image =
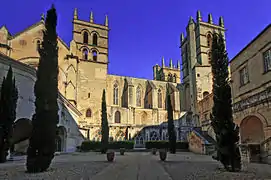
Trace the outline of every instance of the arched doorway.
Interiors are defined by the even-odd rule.
[[[243,144],[247,146],[250,157],[250,161],[252,162],[256,162],[260,161],[260,156],[261,150],[260,152],[260,147],[261,141],[262,143],[264,139],[264,135],[263,124],[262,122],[258,117],[254,116],[249,116],[242,120],[242,121],[240,125],[240,134],[241,144]]]
[[[254,144],[260,144],[264,139],[264,135],[263,124],[259,118],[255,116],[249,116],[242,120],[241,124],[240,125],[241,143]]]
[[[56,151],[59,152],[65,152],[66,150],[66,143],[67,133],[65,127],[61,126],[57,128],[57,135],[55,141],[56,147]]]

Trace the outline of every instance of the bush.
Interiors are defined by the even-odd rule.
[[[164,149],[164,148],[168,149],[169,147],[169,142],[167,141],[148,141],[144,143],[146,144],[145,145],[146,149],[150,149],[154,148],[159,149]],[[188,143],[186,142],[177,141],[176,144],[176,149],[188,149]]]
[[[108,149],[118,149],[122,148],[129,149],[133,149],[134,145],[134,142],[132,141],[117,141],[115,142],[109,142],[108,147]],[[101,142],[93,141],[84,141],[83,143],[82,141],[81,148],[80,146],[81,151],[94,151],[98,150],[99,151],[101,147]]]

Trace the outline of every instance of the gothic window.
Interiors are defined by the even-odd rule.
[[[97,46],[98,38],[97,34],[95,32],[93,35],[93,43],[92,44],[96,46]]]
[[[19,43],[22,47],[27,45],[27,44],[26,40],[20,40]]]
[[[91,117],[92,113],[91,114],[91,109],[89,109],[91,108],[87,109],[86,113],[86,117]]]
[[[88,50],[87,49],[83,49],[83,58],[84,60],[88,60]]]
[[[41,43],[40,40],[37,40],[36,47],[37,52],[38,51],[40,47]]]
[[[158,108],[162,108],[162,92],[160,88],[158,91]]]
[[[141,88],[138,86],[136,90],[136,105],[139,107],[141,107]]]
[[[121,123],[121,115],[119,111],[116,111],[115,114],[115,123]]]
[[[168,76],[168,81],[171,82],[172,82],[173,78],[172,74],[169,73]]]
[[[85,32],[83,34],[83,43],[88,44],[88,34],[89,33]]]
[[[203,97],[205,97],[209,95],[209,92],[205,91],[203,93]]]
[[[212,42],[212,38],[210,34],[208,34],[207,37],[207,46],[210,47],[211,47]]]
[[[113,93],[113,103],[114,105],[118,105],[118,87],[117,83],[114,84]]]
[[[175,73],[173,76],[173,82],[176,83],[176,82],[177,77]]]
[[[93,59],[95,61],[97,61],[97,51],[95,50],[92,51]]]
[[[211,63],[211,51],[209,51],[208,54],[208,62]]]

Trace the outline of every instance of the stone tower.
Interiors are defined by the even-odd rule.
[[[78,19],[78,14],[77,9],[74,10],[73,25],[73,38],[70,44],[70,52],[71,56],[67,57],[69,62],[67,82],[67,87],[66,98],[70,100],[73,99],[77,105],[78,110],[82,113],[84,117],[92,117],[87,119],[87,124],[98,123],[93,121],[100,120],[100,111],[101,101],[103,89],[106,89],[106,80],[108,69],[108,34],[109,30],[108,25],[108,16],[105,17],[105,21],[103,25],[95,23],[93,14],[91,11],[89,21],[86,21]]]
[[[161,81],[165,81],[169,82],[178,83],[179,84],[181,80],[180,75],[180,63],[179,59],[176,66],[174,66],[172,59],[170,59],[169,64],[169,66],[166,66],[165,63],[164,56],[162,59],[162,64],[160,67],[157,63],[153,68],[153,79],[156,80]]]
[[[192,111],[194,115],[197,115],[197,102],[201,100],[205,96],[212,92],[212,78],[210,61],[211,55],[211,49],[212,37],[216,34],[221,33],[225,38],[225,33],[224,22],[222,17],[219,18],[219,24],[214,24],[211,13],[208,16],[208,20],[204,21],[199,10],[197,12],[196,22],[191,16],[186,29],[186,36],[182,32],[180,37],[182,64],[182,79],[183,89],[181,105],[181,109],[184,111]]]

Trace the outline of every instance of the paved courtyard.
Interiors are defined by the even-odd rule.
[[[223,170],[218,162],[213,160],[210,156],[198,155],[186,152],[181,152],[173,155],[169,154],[166,162],[161,162],[159,159],[159,155],[154,156],[147,152],[140,152],[127,153],[121,157],[117,151],[115,161],[111,163],[107,162],[105,156],[98,153],[90,152],[92,153],[76,153],[56,156],[50,169],[46,173],[32,174],[25,174],[25,158],[19,158],[12,162],[8,162],[4,164],[0,164],[0,179],[17,180],[181,180],[192,179],[199,180],[199,179],[208,180],[217,179],[215,180],[252,179],[271,179],[271,166],[264,164],[250,164],[240,173],[230,173]]]

